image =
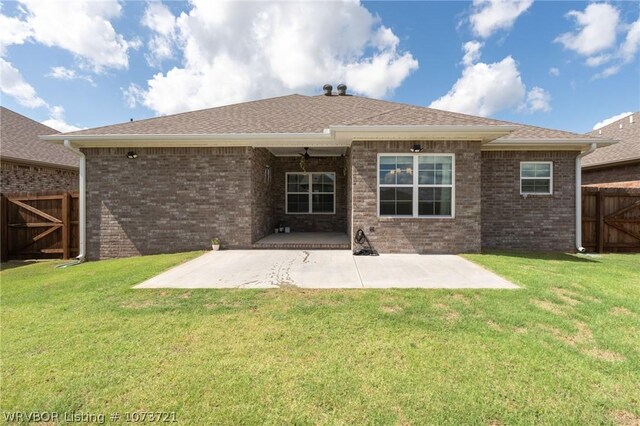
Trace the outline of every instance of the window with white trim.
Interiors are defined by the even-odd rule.
[[[318,173],[286,173],[286,195],[285,206],[287,214],[335,214],[335,173],[325,172]]]
[[[530,162],[520,162],[520,190],[521,194],[531,194],[548,195],[552,194],[553,186],[553,163],[549,161],[534,161]]]
[[[378,211],[380,216],[433,217],[454,217],[454,154],[426,154],[400,155],[380,154],[378,168]]]

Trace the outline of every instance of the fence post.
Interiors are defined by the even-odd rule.
[[[598,188],[596,195],[596,250],[599,254],[604,252],[604,198],[605,194],[602,188]]]
[[[70,229],[70,195],[68,192],[64,192],[62,198],[62,209],[62,239],[63,259],[69,259],[70,255],[69,239]]]

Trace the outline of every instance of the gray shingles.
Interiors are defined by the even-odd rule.
[[[630,115],[589,133],[593,136],[619,140],[620,142],[610,146],[599,148],[593,153],[583,158],[582,163],[583,166],[592,166],[627,161],[636,159],[640,159],[640,112],[636,112],[632,114],[633,122],[630,122]]]
[[[513,123],[434,109],[356,96],[307,96],[294,94],[290,95],[201,110],[73,132],[68,135],[122,135],[145,134],[151,135],[168,134],[182,135],[187,134],[264,133],[319,133],[333,125],[513,125]],[[585,135],[518,124],[521,128],[500,139],[506,140],[523,139],[586,139]]]
[[[4,107],[0,107],[0,155],[4,158],[37,162],[67,167],[78,167],[79,163],[77,156],[63,147],[38,139],[40,135],[58,134],[56,130],[30,119]]]

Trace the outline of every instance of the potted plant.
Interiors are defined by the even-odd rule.
[[[216,237],[211,240],[212,246],[212,250],[216,251],[219,250],[220,246],[220,239]]]

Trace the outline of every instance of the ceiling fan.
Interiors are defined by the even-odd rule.
[[[305,147],[304,150],[305,150],[304,154],[300,153],[298,154],[301,156],[306,160],[310,159],[311,157],[308,152],[309,147]]]

